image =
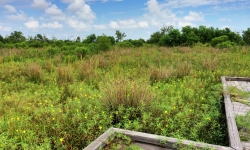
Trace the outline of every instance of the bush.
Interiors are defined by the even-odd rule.
[[[153,95],[151,91],[150,86],[149,84],[145,84],[145,82],[137,81],[132,81],[128,79],[119,79],[117,80],[113,80],[110,82],[107,81],[102,84],[100,89],[104,90],[103,91],[103,97],[102,102],[105,106],[105,107],[111,111],[117,111],[119,107],[119,106],[123,106],[125,108],[138,108],[141,104],[145,103],[149,107],[151,103],[154,96]]]
[[[49,55],[49,56],[53,56],[59,53],[60,53],[60,49],[56,47],[49,47],[47,51]]]
[[[118,46],[120,48],[133,48],[134,47],[132,43],[128,42],[124,41],[126,42],[119,42],[115,45]]]
[[[213,47],[214,47],[218,44],[224,42],[229,41],[229,37],[225,35],[218,37],[212,39],[211,42],[210,42]]]
[[[111,47],[111,43],[112,45],[111,40],[108,36],[104,35],[100,36],[97,37],[98,50],[102,51],[106,51],[110,49]]]
[[[102,99],[101,100],[101,104],[103,104],[105,108],[107,108],[110,114],[114,115],[112,123],[117,124],[121,123],[124,119],[124,115],[127,114],[126,118],[130,120],[134,120],[138,119],[142,117],[144,111],[149,109],[153,100],[155,96],[154,96],[149,84],[148,82],[148,84],[142,81],[132,81],[128,79],[120,79],[116,80],[111,80],[113,81],[108,80],[102,84],[100,89],[102,89],[103,95]]]
[[[0,48],[4,48],[4,43],[0,41]]]
[[[221,49],[226,48],[233,48],[231,47],[238,45],[236,43],[228,41],[220,43],[219,42],[216,46],[216,47]]]
[[[77,54],[78,58],[82,58],[86,56],[88,54],[90,54],[90,50],[86,47],[78,47],[73,51]]]

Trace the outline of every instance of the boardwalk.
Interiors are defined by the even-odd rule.
[[[248,96],[247,92],[250,92],[250,78],[246,78],[228,77],[222,77],[222,80],[224,92],[224,99],[226,110],[228,128],[229,136],[230,143],[233,148],[241,150],[241,149],[246,150],[250,150],[250,141],[244,141],[244,142],[239,140],[239,135],[236,124],[235,123],[235,116],[238,115],[244,115],[248,112],[250,111],[250,106],[249,108],[250,101],[250,97],[246,97]]]

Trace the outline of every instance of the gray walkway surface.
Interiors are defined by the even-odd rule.
[[[232,103],[233,111],[233,112],[235,116],[240,115],[245,115],[246,113],[250,111],[250,106],[243,103],[246,103],[250,104],[250,97],[243,97],[239,95],[236,94],[238,93],[233,93],[232,89],[231,91],[232,87],[233,87],[245,92],[250,92],[250,78],[246,78],[228,77],[230,78],[226,78],[226,85],[223,85],[227,87],[230,97]],[[250,150],[250,141],[241,141],[241,142],[243,149],[244,150]]]

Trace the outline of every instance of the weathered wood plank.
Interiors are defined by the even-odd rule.
[[[155,145],[143,143],[141,142],[134,142],[133,144],[137,145],[138,146],[144,150],[173,150],[173,148],[163,148]]]
[[[233,81],[228,81],[226,82],[227,86],[235,86]]]
[[[249,91],[250,93],[250,82],[248,86],[248,82],[243,82],[244,85],[248,93]]]
[[[86,150],[98,150],[104,146],[106,145],[106,143],[110,138],[111,133],[113,132],[113,128],[110,128],[99,137],[89,145],[85,148],[83,149]]]
[[[241,145],[238,131],[233,112],[233,107],[231,102],[229,92],[228,94],[227,83],[226,79],[223,75],[221,78],[221,80],[223,84],[223,91],[225,107],[226,113],[227,125],[229,137],[230,146],[235,149],[237,150],[241,150],[243,149]]]
[[[250,83],[250,78],[246,77],[233,77],[223,76],[226,80],[227,81],[249,81]]]
[[[240,81],[231,81],[234,82],[236,88],[238,88],[240,90],[244,91],[244,90],[241,86],[239,82]]]
[[[250,150],[250,142],[241,142],[243,147],[244,147],[244,150]]]
[[[244,81],[238,81],[238,82],[241,87],[242,91],[247,92],[248,92],[248,89],[247,89]]]
[[[122,133],[130,137],[135,141],[151,144],[156,145],[163,145],[164,142],[164,148],[173,148],[173,144],[175,144],[180,140],[176,138],[167,137],[156,135],[139,132],[132,131],[121,129],[114,128],[115,131],[118,132]],[[191,143],[194,147],[201,148],[212,148],[216,150],[233,150],[232,148],[223,146],[209,144],[196,142],[194,141],[185,140],[181,140],[182,144],[187,145],[191,145]]]
[[[250,88],[247,84],[247,82],[242,81],[240,82],[241,86],[245,88],[245,92],[250,92]]]
[[[244,115],[248,112],[250,111],[250,107],[244,104],[237,102],[232,102],[233,107],[234,111],[235,114],[238,115]]]

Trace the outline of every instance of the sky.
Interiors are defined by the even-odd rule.
[[[49,38],[55,37],[58,39],[65,39],[74,40],[78,35],[82,39],[86,38],[90,34],[114,36],[115,38],[115,31],[119,30],[127,35],[126,39],[137,39],[141,38],[145,39],[149,39],[151,34],[160,30],[161,27],[165,26],[172,25],[176,28],[181,30],[182,27],[189,25],[193,27],[198,27],[201,25],[222,29],[228,27],[235,32],[240,32],[250,27],[250,0],[0,0],[0,34],[4,37],[15,31],[21,31],[25,37],[32,36],[39,34],[45,35]]]

